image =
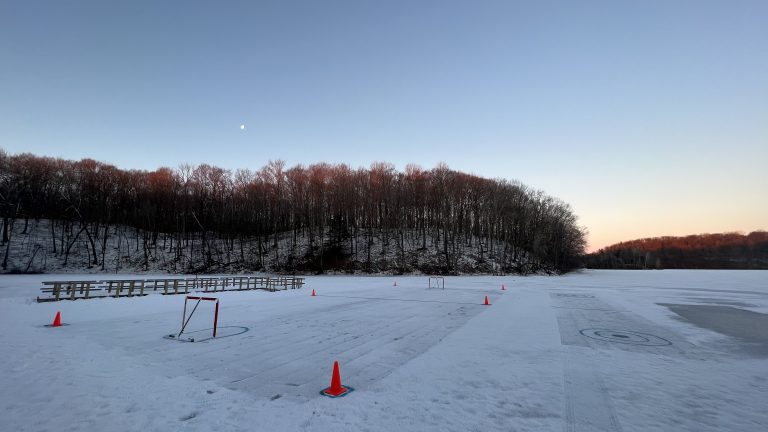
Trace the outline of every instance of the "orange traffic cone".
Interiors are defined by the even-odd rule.
[[[312,296],[316,296],[315,290],[313,288],[311,295]]]
[[[64,325],[61,321],[61,316],[60,311],[57,311],[56,315],[52,324],[46,324],[45,327],[58,327]]]
[[[490,305],[489,300],[487,295],[486,294],[485,299],[484,305]]]
[[[320,392],[323,395],[331,397],[340,397],[345,395],[353,390],[353,388],[344,386],[341,384],[341,380],[338,361],[335,361],[333,371],[331,383],[330,387],[325,389]]]

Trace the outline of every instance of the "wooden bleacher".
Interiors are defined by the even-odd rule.
[[[305,282],[303,277],[287,276],[272,277],[264,276],[217,276],[215,277],[178,278],[142,279],[123,279],[79,281],[53,281],[43,282],[42,292],[43,296],[36,297],[38,302],[115,297],[122,297],[143,296],[148,294],[157,293],[165,295],[182,294],[193,292],[215,292],[226,291],[259,290],[275,291],[301,288]]]

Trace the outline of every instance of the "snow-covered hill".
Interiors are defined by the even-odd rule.
[[[458,249],[444,250],[441,240],[420,232],[375,232],[369,237],[361,236],[356,243],[351,237],[341,238],[328,231],[321,241],[316,237],[311,245],[307,236],[284,233],[278,236],[222,239],[204,236],[200,233],[188,234],[182,239],[172,234],[153,234],[125,226],[89,226],[85,229],[76,223],[66,225],[48,220],[15,220],[10,226],[8,243],[0,243],[0,252],[8,257],[4,273],[212,273],[333,273],[488,274],[530,273],[550,270],[520,251],[513,252],[501,242],[487,242],[474,237],[459,242]]]

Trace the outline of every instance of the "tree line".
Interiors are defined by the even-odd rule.
[[[109,236],[135,236],[136,249],[142,249],[147,260],[151,259],[153,248],[163,248],[181,262],[195,263],[200,271],[238,261],[258,271],[264,256],[270,256],[282,271],[325,271],[340,265],[351,253],[359,258],[355,270],[376,271],[371,246],[378,241],[393,258],[392,268],[398,271],[426,270],[414,268],[407,255],[415,250],[431,250],[441,258],[433,272],[454,273],[467,245],[501,258],[502,271],[570,270],[577,265],[585,245],[585,236],[568,204],[515,181],[489,179],[449,169],[444,163],[427,170],[411,163],[401,173],[390,163],[375,162],[369,167],[353,169],[347,165],[322,163],[289,167],[282,161],[271,161],[259,170],[240,169],[233,171],[206,164],[164,168],[152,171],[126,170],[90,159],[76,161],[25,154],[10,155],[0,149],[0,214],[2,218],[3,270],[7,269],[14,224],[24,224],[23,233],[31,220],[50,219],[50,239],[46,249],[65,260],[73,244],[80,241],[87,246],[90,265],[103,267]],[[223,241],[228,263],[221,263]]]
[[[663,268],[676,269],[768,269],[768,231],[755,231],[748,234],[734,233],[700,234],[681,237],[665,237],[647,238],[624,242],[609,246],[585,257],[587,267],[607,269],[659,269]]]

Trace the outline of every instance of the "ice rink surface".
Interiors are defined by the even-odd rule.
[[[239,431],[724,431],[768,431],[768,271],[587,271],[560,277],[445,277],[445,289],[429,289],[427,276],[310,276],[304,289],[272,293],[261,291],[215,293],[220,300],[219,337],[206,340],[213,318],[213,305],[201,303],[186,331],[200,342],[188,343],[162,338],[179,330],[184,296],[151,295],[144,297],[35,303],[42,280],[101,279],[99,275],[0,276],[0,343],[3,372],[0,376],[0,430],[17,431]],[[328,386],[334,359],[340,362],[343,384],[356,389],[344,398],[328,399],[318,392]],[[47,329],[57,310],[67,326]],[[486,295],[492,305],[482,305]]]

